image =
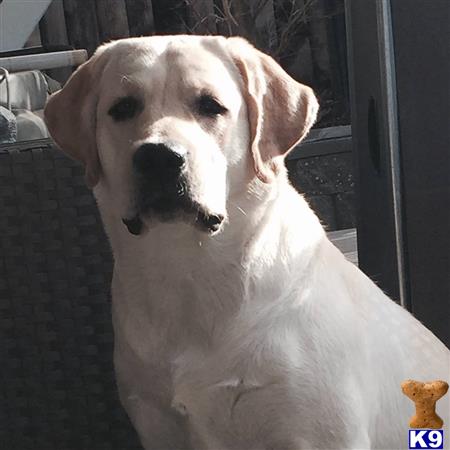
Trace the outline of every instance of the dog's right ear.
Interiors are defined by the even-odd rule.
[[[98,87],[105,62],[100,60],[107,58],[101,58],[104,47],[100,47],[92,57],[75,71],[61,90],[50,96],[45,107],[44,114],[45,122],[50,134],[58,146],[72,158],[81,162],[85,166],[86,181],[89,187],[93,187],[97,184],[100,174],[100,165],[96,142],[96,113],[98,98]]]

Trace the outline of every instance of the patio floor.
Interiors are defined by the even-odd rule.
[[[348,259],[356,265],[358,265],[357,240],[357,236],[356,229],[348,229],[329,232],[327,234],[329,238],[333,243],[336,247],[340,249]]]

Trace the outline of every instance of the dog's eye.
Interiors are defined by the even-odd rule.
[[[198,111],[201,115],[209,117],[213,117],[224,114],[228,111],[224,106],[219,103],[216,99],[209,95],[203,95],[197,100],[197,105]]]
[[[116,121],[123,121],[128,120],[132,118],[138,114],[142,108],[141,102],[137,99],[133,97],[125,97],[120,99],[109,109],[108,114]]]

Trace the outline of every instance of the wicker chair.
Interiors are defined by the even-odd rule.
[[[82,168],[54,148],[48,139],[33,144],[0,148],[0,424],[0,450],[141,449],[137,437],[118,401],[112,362],[113,340],[111,324],[109,291],[112,263],[110,249],[102,228],[93,196],[85,186]]]

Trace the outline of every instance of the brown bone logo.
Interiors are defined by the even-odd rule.
[[[422,382],[411,380],[407,380],[402,383],[401,387],[404,394],[410,398],[415,403],[416,413],[410,420],[409,424],[411,428],[422,429],[440,429],[443,425],[443,420],[436,414],[435,409],[436,403],[441,397],[445,395],[448,390],[449,386],[447,382],[441,380],[429,382]]]

